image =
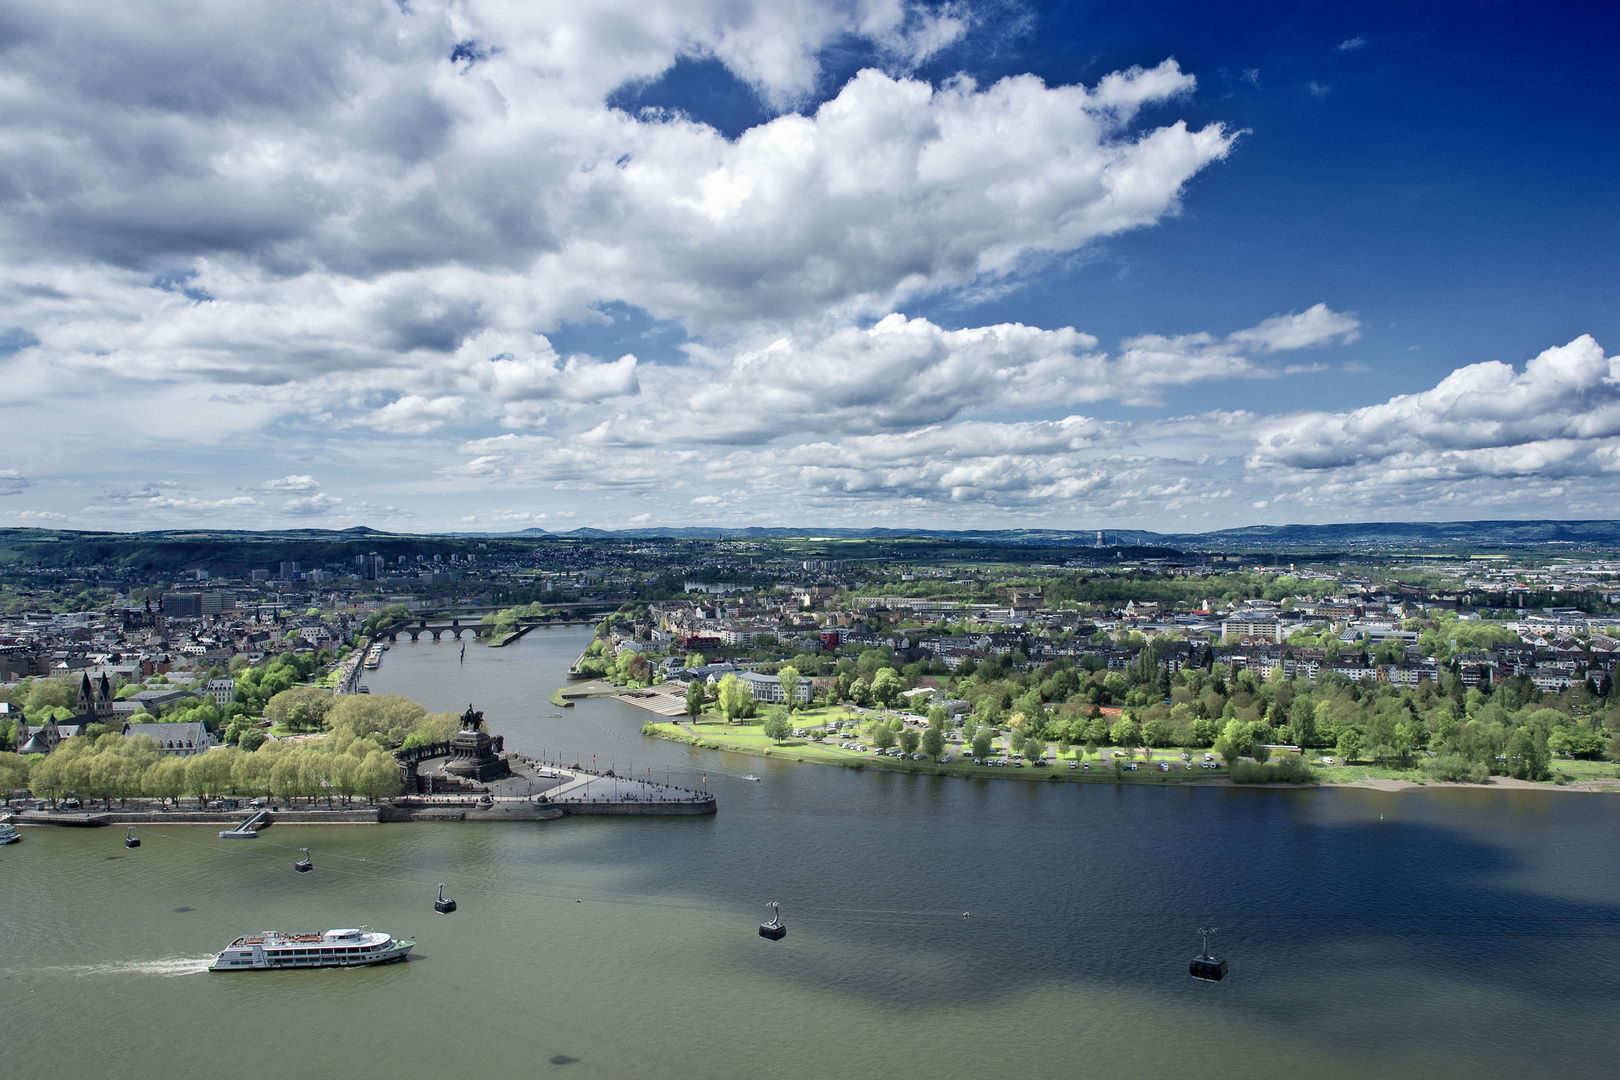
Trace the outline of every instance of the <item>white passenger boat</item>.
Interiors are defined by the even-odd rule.
[[[209,970],[220,971],[304,967],[365,966],[404,959],[414,946],[414,941],[393,938],[389,934],[372,932],[366,927],[347,929],[332,929],[323,934],[267,931],[238,938],[216,956]]]
[[[0,825],[0,845],[5,845],[15,843],[20,841],[22,837],[20,831],[15,825],[8,823],[4,823]]]

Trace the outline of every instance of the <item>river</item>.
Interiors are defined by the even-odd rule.
[[[538,630],[508,648],[401,641],[365,679],[375,693],[406,693],[437,711],[478,706],[510,750],[580,759],[715,791],[720,813],[709,819],[574,819],[518,825],[275,826],[256,841],[219,841],[209,827],[149,829],[141,849],[126,851],[117,830],[34,829],[0,853],[0,1074],[9,1077],[464,1076],[472,1073],[618,1078],[909,1077],[1340,1077],[1610,1076],[1620,1045],[1620,797],[1559,792],[1174,789],[905,776],[728,756],[641,737],[642,711],[607,699],[560,710],[546,701],[590,631]],[[365,923],[419,941],[412,962],[373,969],[205,974],[203,964],[236,934],[264,928],[321,929]],[[1232,975],[1216,986],[1187,978],[1199,926],[1214,924]],[[780,900],[789,936],[774,944],[756,935],[766,901]],[[461,908],[446,918],[430,908],[439,881]],[[317,871],[298,876],[291,865],[308,844]]]

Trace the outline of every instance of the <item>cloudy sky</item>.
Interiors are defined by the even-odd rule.
[[[1620,136],[1610,56],[1620,28],[1602,4],[1028,3],[1023,0],[351,0],[11,0],[0,6],[0,524],[113,528],[321,526],[422,530],[689,524],[1204,529],[1263,522],[1620,516]]]

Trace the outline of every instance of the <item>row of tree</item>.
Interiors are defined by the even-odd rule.
[[[1408,687],[1323,673],[1316,681],[1284,678],[1280,667],[1266,680],[1247,670],[1232,671],[1224,666],[1171,673],[1158,668],[1087,672],[1061,661],[1040,671],[999,673],[997,678],[974,676],[954,684],[952,692],[973,702],[978,722],[1017,728],[1074,745],[1213,747],[1247,754],[1260,745],[1289,743],[1306,749],[1334,751],[1352,761],[1363,755],[1404,766],[1431,753],[1529,779],[1546,779],[1554,756],[1620,758],[1620,700],[1600,696],[1584,685],[1558,695],[1539,691],[1527,678],[1517,677],[1495,687],[1466,688],[1454,673]],[[1050,687],[1072,684],[1101,686],[1127,703],[1121,713],[1107,716],[1084,695],[1072,693],[1056,705],[1045,696]]]
[[[392,755],[376,741],[339,732],[325,739],[306,741],[271,740],[252,752],[225,746],[187,757],[165,754],[152,737],[107,734],[93,740],[83,735],[66,740],[50,755],[32,762],[12,754],[0,754],[0,787],[8,792],[25,787],[37,798],[56,800],[70,794],[86,800],[98,799],[110,806],[111,801],[142,797],[170,800],[190,796],[200,801],[219,796],[268,796],[274,798],[378,799],[399,793],[400,771]]]

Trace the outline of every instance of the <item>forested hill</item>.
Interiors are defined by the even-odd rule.
[[[1368,522],[1364,523],[1261,525],[1198,533],[1170,533],[1128,529],[1103,529],[1104,544],[1111,547],[1172,548],[1187,551],[1276,551],[1336,549],[1360,550],[1425,548],[1524,548],[1560,545],[1591,548],[1620,547],[1620,520],[1490,520],[1461,522]],[[1098,529],[1064,530],[1008,529],[993,530],[867,529],[804,527],[725,529],[703,527],[620,530],[578,529],[559,534],[532,528],[519,535],[590,538],[786,539],[820,537],[835,539],[892,539],[922,537],[961,542],[1050,547],[1095,547]]]
[[[668,539],[805,540],[809,539],[895,541],[909,539],[979,546],[1054,549],[1096,549],[1098,530],[1009,530],[851,529],[806,527],[589,529],[556,532],[392,534],[360,527],[341,530],[179,530],[130,533],[41,529],[0,529],[0,564],[32,566],[118,566],[159,571],[180,566],[209,565],[233,573],[281,559],[304,559],[314,562],[350,558],[373,550],[388,556],[414,553],[427,538],[470,551],[479,541],[509,553],[533,543]],[[1177,552],[1389,554],[1429,550],[1437,552],[1620,550],[1620,520],[1464,522],[1383,522],[1312,525],[1262,525],[1200,533],[1164,533],[1141,530],[1104,530],[1103,547],[1133,557]]]

